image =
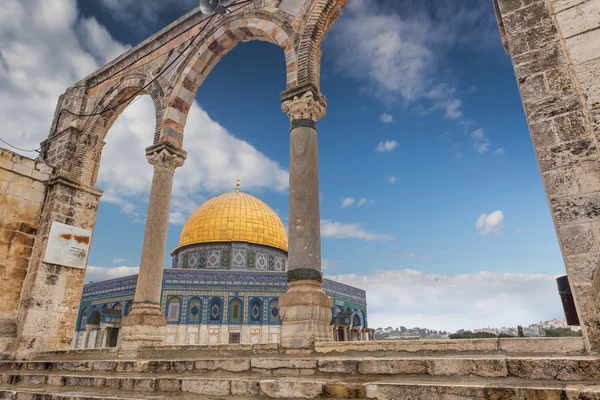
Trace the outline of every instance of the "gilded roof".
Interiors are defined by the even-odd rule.
[[[237,191],[212,198],[198,208],[187,221],[181,233],[179,247],[194,244],[212,242],[245,242],[270,246],[288,252],[288,240],[285,228],[280,218],[266,203],[251,195]]]

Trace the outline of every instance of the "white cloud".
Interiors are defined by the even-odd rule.
[[[358,201],[358,205],[359,207],[364,205],[368,203],[366,202],[368,202],[366,198],[361,198],[359,202]]]
[[[480,235],[487,235],[493,233],[497,233],[501,231],[504,227],[504,216],[503,212],[498,210],[493,212],[489,215],[485,213],[481,214],[477,220],[475,226],[478,230]]]
[[[380,115],[380,121],[385,124],[390,124],[394,122],[395,122],[393,115],[392,115],[388,113],[384,113]]]
[[[435,6],[409,10],[408,3],[394,10],[395,1],[387,4],[373,0],[350,0],[344,12],[332,29],[330,42],[337,55],[337,66],[340,71],[360,82],[363,90],[386,103],[401,102],[408,105],[421,104],[423,109],[444,109],[448,118],[456,119],[462,116],[460,109],[462,102],[456,98],[455,89],[447,84],[443,72],[444,65],[442,55],[448,47],[460,41],[460,36],[454,33],[463,26],[477,20],[473,13],[481,14],[480,7],[467,8],[460,5],[453,7],[459,16],[450,14],[436,17],[428,14]]]
[[[128,266],[106,267],[88,266],[86,270],[85,278],[84,279],[86,283],[93,282],[98,282],[103,281],[109,279],[113,279],[122,277],[126,276],[135,275],[139,273],[139,266]]]
[[[184,147],[188,154],[185,164],[175,172],[170,222],[174,224],[183,224],[187,218],[209,195],[234,190],[238,172],[243,176],[242,191],[263,190],[274,190],[282,193],[286,191],[289,183],[288,172],[248,143],[233,136],[222,126],[213,120],[209,116],[195,101],[192,106],[187,120]],[[148,146],[154,131],[154,107],[150,98],[146,96],[127,108],[119,117],[107,135],[107,143],[104,148],[98,180],[98,186],[105,190],[104,201],[121,205],[128,214],[143,218],[144,201],[149,193],[152,177],[152,168],[145,159],[144,148]],[[136,172],[131,174],[120,174],[124,170]]]
[[[517,233],[526,233],[524,232],[530,233],[532,231],[531,228],[518,228],[517,231]]]
[[[433,275],[414,270],[386,271],[379,270],[367,275],[357,275],[351,274],[332,276],[328,278],[366,290],[369,309],[369,324],[372,328],[393,326],[418,327],[451,331],[489,327],[515,326],[519,324],[528,324],[563,316],[559,295],[556,291],[556,275],[515,274],[483,272],[461,275]]]
[[[338,222],[327,220],[321,220],[321,236],[325,238],[350,239],[359,239],[367,242],[374,241],[382,241],[393,240],[392,236],[385,234],[376,234],[365,230],[358,224],[345,224]]]
[[[36,0],[25,1],[5,0],[0,7],[0,117],[3,124],[2,139],[22,148],[36,148],[47,137],[59,96],[66,88],[129,48],[113,39],[108,31],[93,18],[84,18],[79,14],[75,0],[52,1]],[[195,208],[210,195],[234,189],[238,171],[243,175],[243,190],[271,190],[286,192],[288,184],[288,172],[248,143],[234,137],[194,102],[190,111],[185,136],[184,149],[189,153],[186,162],[175,174],[171,213],[172,223],[182,223]],[[119,205],[123,214],[138,222],[144,222],[153,169],[146,161],[144,149],[153,143],[155,124],[154,106],[149,96],[143,96],[125,110],[119,117],[107,135],[97,185],[104,190],[102,201]],[[138,6],[138,2],[126,2]],[[36,154],[23,153],[32,157]]]
[[[504,148],[498,148],[495,152],[496,154],[501,155],[505,154],[505,152]]]
[[[484,129],[480,128],[471,133],[470,137],[475,148],[477,152],[482,153],[488,152],[491,144],[489,138],[485,134]]]
[[[114,258],[112,262],[114,263],[112,264],[117,264],[122,263],[127,260],[124,258]]]
[[[398,180],[399,178],[395,176],[392,176],[388,179],[390,183],[394,184],[394,183],[398,182]]]
[[[336,260],[323,259],[321,260],[322,270],[325,271],[330,271],[335,269],[338,265],[342,264],[342,261]]]
[[[351,198],[345,198],[342,202],[342,208],[345,208],[350,206],[354,204],[355,203],[355,199]]]
[[[377,145],[376,150],[378,152],[390,152],[394,150],[399,146],[399,142],[395,140],[387,140],[389,141],[381,142]]]
[[[112,39],[106,29],[97,23],[95,19],[81,17],[78,13],[75,0],[48,1],[44,0],[3,0],[0,5],[0,121],[2,121],[2,138],[13,145],[28,149],[38,148],[40,144],[48,135],[59,95],[68,87],[120,53],[126,51],[129,47]],[[36,153],[22,153],[34,158]]]

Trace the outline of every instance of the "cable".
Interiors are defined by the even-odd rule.
[[[27,150],[29,149],[24,149],[13,145],[4,140],[5,139],[0,138],[0,142],[1,141],[10,147],[11,147],[18,150],[26,152],[38,152],[39,154],[39,150],[42,148]]]
[[[130,101],[132,99],[136,97],[152,84],[158,80],[166,70],[167,70],[178,61],[185,52],[192,46],[195,41],[205,29],[212,21],[216,14],[212,14],[208,19],[202,21],[207,21],[206,23],[194,38],[190,42],[186,48],[160,73],[144,86],[131,96],[127,98],[115,105],[107,108],[99,112],[86,114],[80,114],[74,113],[67,109],[63,109],[59,112],[55,126],[49,137],[55,134],[58,128],[61,117],[63,113],[67,113],[77,117],[88,117],[97,116],[111,111]]]

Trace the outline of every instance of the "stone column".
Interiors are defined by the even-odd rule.
[[[160,345],[165,338],[166,319],[162,312],[160,307],[164,261],[169,220],[170,206],[174,172],[176,168],[182,166],[187,154],[182,150],[168,143],[160,143],[146,149],[147,161],[154,166],[154,172],[151,189],[139,272],[134,300],[130,313],[122,319],[122,337],[121,350],[126,351],[134,350],[143,345]]]
[[[279,303],[282,323],[281,336],[281,346],[288,348],[307,348],[320,341],[331,341],[329,330],[332,317],[333,300],[322,291],[318,163],[318,138],[317,121],[326,114],[326,101],[312,84],[282,94],[282,109],[290,119],[290,170],[289,193],[289,244],[287,277],[288,281],[288,292],[279,298]]]

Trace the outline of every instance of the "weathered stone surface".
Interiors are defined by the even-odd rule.
[[[260,382],[260,386],[261,392],[272,398],[303,399],[311,399],[321,395],[324,389],[324,382],[312,381],[296,381],[288,380],[284,381],[264,380]]]
[[[428,374],[435,376],[467,376],[471,375],[492,378],[505,377],[509,374],[505,359],[479,359],[437,358],[428,361]]]
[[[600,360],[580,359],[561,359],[557,360],[547,359],[514,359],[508,360],[508,372],[510,376],[531,380],[555,380],[578,381],[592,381],[597,380],[600,375]]]
[[[323,373],[349,374],[350,374],[356,371],[358,366],[358,361],[353,359],[349,360],[342,360],[336,359],[330,360],[326,359],[318,360],[318,370]]]
[[[224,396],[230,394],[230,390],[231,384],[230,380],[224,379],[186,379],[182,381],[181,391],[203,395],[216,396]]]
[[[365,398],[366,394],[365,386],[361,384],[334,383],[333,383],[329,383],[325,385],[325,396],[328,398],[353,399],[361,399]]]
[[[250,362],[252,369],[256,368],[260,369],[271,370],[280,368],[295,369],[315,369],[317,366],[317,361],[313,359],[297,359],[293,358],[287,359],[259,358],[257,359],[251,359]]]
[[[232,360],[202,360],[194,362],[194,369],[199,371],[206,370],[212,371],[217,370],[221,370],[225,371],[234,372],[246,371],[250,370],[250,359],[234,359]]]
[[[358,371],[362,374],[375,374],[379,375],[402,374],[428,374],[428,364],[426,360],[422,359],[363,359],[358,361]]]
[[[490,399],[486,395],[484,387],[478,386],[427,385],[425,384],[418,385],[384,384],[366,384],[366,397],[371,399],[384,400],[412,399],[425,400],[457,400],[461,399],[480,400],[486,400]],[[514,400],[509,397],[506,400]]]
[[[246,380],[231,380],[231,394],[237,396],[258,396],[260,393],[260,386],[258,381]]]

